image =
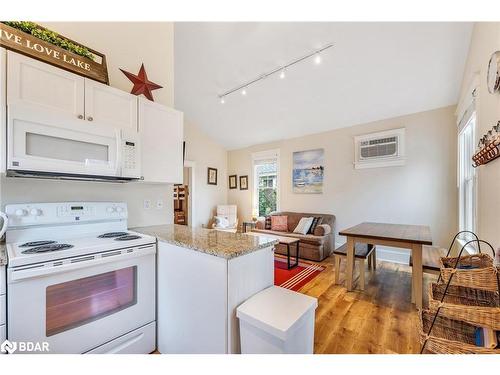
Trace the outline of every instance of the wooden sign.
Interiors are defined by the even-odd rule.
[[[94,56],[94,60],[74,53],[54,45],[25,32],[0,22],[0,46],[58,67],[105,84],[109,84],[109,81],[105,55],[86,47]],[[81,44],[73,41],[61,35],[61,37],[72,43],[82,46]],[[42,26],[37,25],[38,28],[45,30]]]

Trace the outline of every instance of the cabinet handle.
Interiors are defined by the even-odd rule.
[[[87,118],[88,121],[93,121],[93,117],[89,116]]]
[[[78,114],[78,119],[83,119],[84,117],[84,116],[80,114],[79,116]]]

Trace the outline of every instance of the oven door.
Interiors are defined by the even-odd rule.
[[[8,107],[7,147],[8,158],[7,169],[17,171],[44,172],[62,174],[115,177],[119,175],[119,170],[121,142],[120,131],[111,127],[93,124],[84,120],[61,118],[54,114],[41,109],[34,109],[26,105],[17,104]]]
[[[8,340],[15,341],[49,343],[49,353],[85,353],[149,323],[155,321],[155,262],[156,244],[111,251],[45,263],[8,269]]]

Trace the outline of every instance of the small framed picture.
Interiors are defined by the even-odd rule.
[[[217,185],[217,169],[215,168],[208,167],[207,174],[207,184],[212,185]]]
[[[229,189],[236,189],[237,187],[237,175],[230,175],[229,178]]]
[[[248,190],[248,177],[246,174],[245,176],[241,176],[239,177],[240,183],[240,190]]]

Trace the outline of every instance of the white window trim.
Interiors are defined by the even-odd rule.
[[[477,222],[478,214],[477,216],[478,197],[477,193],[478,189],[478,180],[476,171],[474,170],[472,178],[473,184],[473,219],[473,228],[466,228],[462,227],[462,194],[461,189],[460,170],[462,161],[460,155],[460,138],[465,128],[465,124],[458,134],[458,145],[459,149],[458,156],[459,160],[458,162],[459,166],[458,177],[458,196],[459,202],[458,206],[459,210],[459,231],[466,230],[470,230],[475,233],[477,232]],[[475,116],[474,128],[472,130],[473,144],[476,144],[477,136],[476,138],[477,120],[477,112],[473,111],[471,115],[466,124],[468,123],[473,116]],[[472,163],[472,161],[469,162]]]
[[[276,207],[277,211],[281,211],[280,204],[280,195],[281,197],[280,189],[281,185],[280,182],[281,178],[280,169],[280,149],[273,149],[252,153],[252,179],[253,183],[252,190],[252,216],[255,209],[258,208],[258,197],[256,193],[258,186],[257,176],[255,172],[255,166],[256,162],[264,160],[272,159],[276,159],[276,163],[277,177],[276,184],[277,196],[276,194],[277,203]]]
[[[395,166],[404,166],[406,161],[405,138],[405,128],[404,128],[393,129],[385,131],[370,133],[357,136],[354,137],[354,165],[355,169],[373,168]],[[363,141],[378,138],[390,137],[391,136],[398,136],[398,155],[377,160],[371,161],[360,161],[359,154],[359,144]]]
[[[460,174],[460,136],[469,120],[465,121],[464,120],[468,110],[473,106],[470,118],[475,113],[475,127],[473,130],[473,145],[477,144],[477,139],[479,119],[479,114],[477,110],[479,106],[479,75],[475,74],[464,95],[461,99],[456,111],[457,119],[457,130],[458,134],[457,139],[457,157],[458,161],[457,166],[457,180],[458,202],[458,220],[459,230],[463,230],[461,227],[461,211]],[[473,222],[474,222],[472,230],[476,234],[479,226],[478,209],[478,201],[479,181],[477,172],[475,170],[473,178],[474,191],[473,192],[474,201]],[[469,244],[465,250],[470,254],[477,253],[477,245],[473,244]],[[458,238],[457,241],[460,244],[460,248],[470,241],[470,238],[466,239]]]

